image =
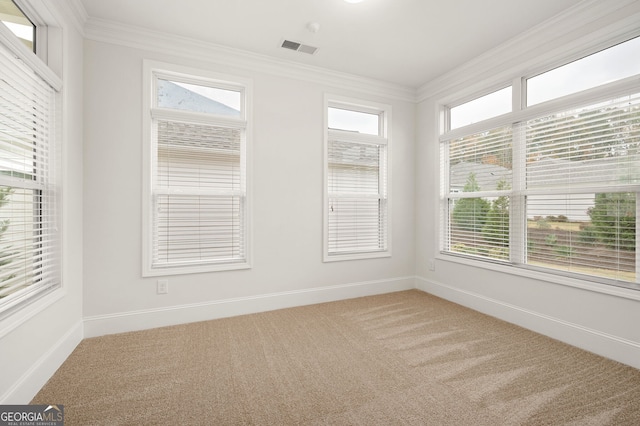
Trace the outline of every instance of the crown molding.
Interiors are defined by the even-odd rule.
[[[84,27],[84,34],[87,39],[136,49],[140,49],[178,57],[193,58],[209,63],[228,66],[249,71],[255,71],[310,82],[317,83],[352,92],[364,92],[371,95],[411,102],[416,102],[415,88],[330,70],[324,68],[307,65],[194,39],[150,30],[135,26],[89,17]]]
[[[196,58],[205,62],[331,86],[336,89],[410,102],[420,102],[432,97],[453,93],[460,90],[471,91],[475,88],[480,90],[510,82],[514,74],[529,75],[566,63],[572,54],[576,59],[597,49],[599,45],[606,48],[613,41],[640,34],[640,29],[637,24],[640,20],[640,0],[615,0],[604,2],[600,0],[585,0],[467,62],[418,88],[391,83],[295,62],[186,37],[179,36],[115,22],[88,17],[80,0],[68,0],[67,9],[73,12],[76,22],[83,23],[83,34],[87,39],[184,58]]]
[[[607,48],[606,43],[624,36],[640,32],[637,23],[640,19],[640,0],[618,0],[605,2],[598,0],[585,0],[506,42],[486,52],[445,74],[421,86],[417,91],[416,98],[417,102],[456,91],[463,88],[468,90],[474,87],[483,88],[508,82],[516,74],[532,74],[535,70],[542,71],[539,64],[544,63],[545,69],[565,63],[569,59],[566,52],[573,52],[576,59],[584,55],[587,49],[593,49],[598,43]]]

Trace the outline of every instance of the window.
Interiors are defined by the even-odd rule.
[[[531,78],[527,79],[527,105],[529,106],[615,81],[640,74],[640,63],[637,59],[640,55],[640,36],[630,40],[546,72]]]
[[[389,239],[389,200],[387,176],[388,175],[389,123],[390,107],[377,105],[365,105],[331,98],[326,101],[327,127],[325,139],[325,214],[324,257],[325,261],[390,256]]]
[[[146,205],[144,215],[146,222],[144,239],[145,255],[144,275],[148,276],[247,268],[249,264],[248,253],[247,136],[248,130],[247,109],[248,83],[234,82],[204,73],[162,64],[146,62],[147,89],[152,91],[145,114],[149,131],[146,148],[149,172],[145,174]]]
[[[503,114],[507,113],[512,111],[512,86],[508,87],[474,99],[470,101],[454,107],[450,107],[450,118],[451,120],[450,129],[454,129]]]
[[[31,21],[13,1],[9,0],[0,0],[0,21],[31,51],[36,52],[35,45],[36,26]]]
[[[527,121],[525,135],[527,160],[525,166],[526,179],[525,202],[527,213],[527,263],[563,271],[581,273],[623,281],[636,282],[636,200],[640,182],[640,94],[635,93],[605,102],[534,118]]]
[[[58,219],[56,201],[58,197],[56,163],[56,139],[58,94],[61,87],[60,81],[51,70],[4,25],[0,24],[0,118],[0,318],[8,317],[28,304],[60,287],[60,259]],[[0,15],[3,21],[26,19],[11,2],[0,2]],[[20,13],[20,17],[6,15],[7,10],[11,13]]]
[[[638,267],[636,229],[640,198],[640,94],[638,82],[624,78],[633,72],[640,74],[640,68],[612,80],[601,79],[579,89],[565,99],[530,110],[514,91],[514,105],[522,105],[520,110],[503,116],[504,120],[490,120],[485,127],[477,123],[467,133],[463,128],[446,130],[441,137],[442,220],[441,247],[442,253],[520,268],[542,271],[631,288],[640,289]],[[534,99],[539,92],[557,93],[553,79],[547,80],[548,88],[528,81],[525,99]],[[636,40],[612,47],[614,51],[631,46]],[[580,60],[567,65],[576,72],[585,73],[584,69],[574,67]],[[592,56],[612,54],[605,50]],[[616,62],[610,68],[619,68]]]
[[[448,246],[450,251],[460,253],[482,253],[491,258],[503,260],[508,260],[509,236],[509,207],[512,183],[512,132],[509,126],[489,129],[489,130],[452,140],[445,146],[448,152],[448,203],[447,209],[449,213]]]

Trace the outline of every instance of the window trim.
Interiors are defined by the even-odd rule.
[[[40,51],[36,54],[30,50],[9,30],[4,25],[0,25],[0,42],[20,58],[25,64],[31,68],[52,86],[54,90],[60,93],[62,89],[62,80],[48,65],[45,61],[48,56],[46,49],[43,49],[42,54]],[[38,33],[46,33],[46,27],[39,24],[40,20],[34,20],[35,24],[38,28]],[[39,46],[47,46],[47,43],[40,42]]]
[[[611,295],[640,300],[640,289],[637,282],[633,283],[603,279],[595,276],[568,273],[541,268],[525,264],[513,264],[478,258],[445,251],[447,214],[446,179],[443,174],[448,166],[443,166],[443,154],[440,148],[443,141],[455,139],[463,135],[473,134],[500,126],[518,123],[548,113],[577,108],[634,92],[640,92],[640,77],[636,75],[526,107],[526,79],[545,72],[639,36],[639,31],[627,32],[623,37],[610,38],[608,42],[598,41],[592,44],[590,49],[574,50],[563,56],[564,60],[558,60],[557,55],[543,66],[537,66],[534,73],[529,69],[512,69],[514,106],[513,112],[492,118],[448,131],[448,108],[492,92],[489,88],[496,87],[495,81],[480,92],[475,84],[467,90],[443,97],[435,102],[436,108],[436,121],[435,138],[438,145],[437,165],[439,186],[438,197],[438,213],[434,221],[438,237],[435,243],[435,259],[478,267],[510,274],[589,290]],[[519,219],[512,216],[511,223]],[[514,190],[514,196],[519,196]],[[514,159],[516,154],[514,146]]]
[[[391,132],[392,107],[389,105],[325,93],[323,115],[324,119],[323,166],[323,262],[330,262],[391,257],[392,253],[392,154]],[[386,146],[386,162],[385,175],[379,175],[379,179],[385,178],[386,182],[386,228],[385,236],[386,250],[351,252],[340,254],[329,254],[329,213],[327,208],[329,201],[328,180],[329,174],[328,151],[331,134],[353,142]],[[379,135],[360,134],[336,129],[329,129],[328,120],[328,111],[329,107],[380,115]]]
[[[250,269],[252,265],[252,158],[252,80],[205,70],[145,59],[143,61],[142,152],[142,277],[153,277]],[[189,118],[197,117],[199,123],[204,122],[211,124],[228,124],[232,122],[244,121],[244,159],[245,205],[243,225],[244,249],[244,261],[232,262],[220,262],[192,265],[182,265],[163,268],[153,268],[152,263],[153,235],[152,191],[153,175],[155,164],[153,133],[153,119],[159,117],[180,117],[181,121],[189,121]],[[153,110],[157,107],[155,98],[157,77],[175,79],[182,82],[200,84],[207,82],[224,89],[242,90],[241,119],[232,119],[208,114],[183,111],[171,111]]]

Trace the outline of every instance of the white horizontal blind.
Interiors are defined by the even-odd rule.
[[[157,182],[155,199],[156,213],[154,220],[154,233],[153,264],[158,266],[202,262],[232,262],[244,259],[243,211],[244,203],[241,156],[242,129],[226,128],[214,125],[184,123],[157,119]]]
[[[54,135],[57,91],[47,82],[4,46],[0,45],[0,134],[0,316],[6,315],[12,310],[55,288],[60,287],[58,235],[56,221],[56,186],[54,168]]]
[[[386,145],[337,139],[336,132],[332,132],[328,144],[328,230],[328,246],[329,254],[337,254],[386,250],[387,210],[385,170],[386,166]]]
[[[570,111],[564,111],[528,121],[526,133],[526,161],[527,263],[564,271],[588,274],[616,280],[636,282],[636,229],[637,193],[640,188],[640,95],[635,94]]]
[[[626,186],[640,183],[640,142],[638,133],[640,122],[640,95],[636,94],[576,110],[566,111],[529,121],[527,125],[527,189],[578,188],[604,187],[621,190]]]
[[[442,170],[448,170],[448,175],[446,192],[448,219],[448,230],[445,234],[444,244],[448,251],[463,254],[488,257],[497,260],[509,260],[509,229],[510,217],[509,212],[512,193],[512,134],[511,127],[501,127],[453,140],[444,140],[442,160],[447,163],[441,165]]]

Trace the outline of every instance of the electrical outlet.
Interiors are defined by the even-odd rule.
[[[168,294],[168,280],[164,279],[166,280],[158,280],[157,283],[157,294]]]
[[[435,261],[434,259],[430,259],[428,262],[428,267],[429,271],[435,271]]]

